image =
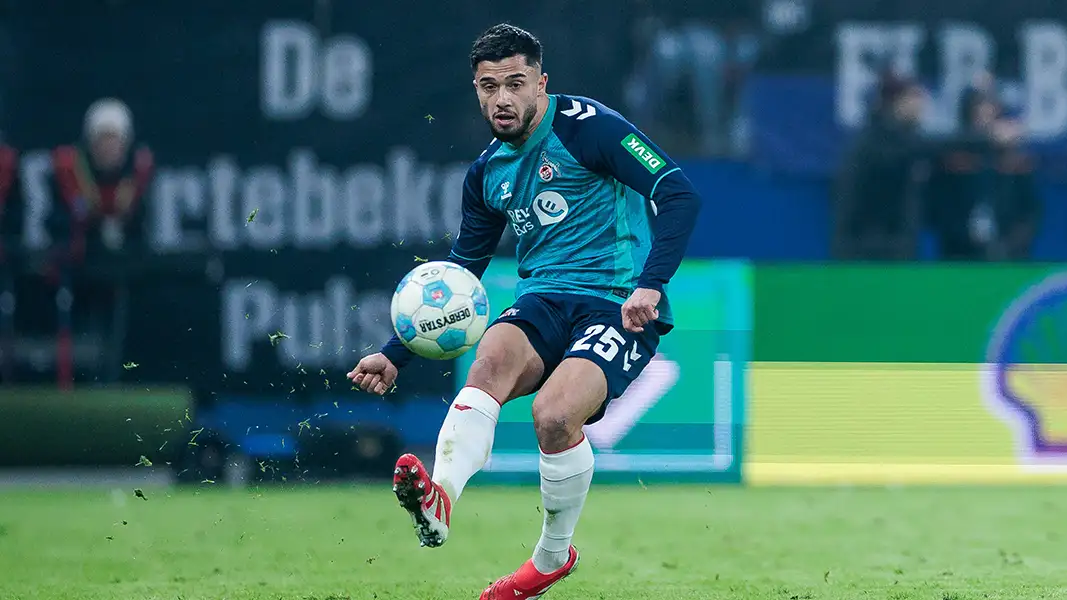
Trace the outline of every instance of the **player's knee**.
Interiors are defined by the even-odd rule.
[[[507,371],[507,361],[502,357],[498,355],[481,355],[476,358],[469,368],[467,375],[467,381],[468,385],[481,385],[494,383],[502,379]]]
[[[585,421],[571,411],[566,410],[562,403],[553,402],[549,399],[539,395],[535,400],[532,407],[532,413],[536,435],[541,449],[546,452],[559,452],[573,445],[576,439],[581,437],[581,429]]]

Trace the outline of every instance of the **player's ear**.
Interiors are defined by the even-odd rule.
[[[539,79],[538,84],[538,94],[542,95],[546,92],[547,84],[547,77],[548,79],[547,73],[542,73]]]

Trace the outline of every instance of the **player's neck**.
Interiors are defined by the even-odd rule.
[[[529,127],[526,132],[522,137],[512,144],[515,148],[519,148],[523,146],[537,130],[543,121],[549,105],[549,96],[546,94],[539,98],[536,105],[536,111],[533,119]]]

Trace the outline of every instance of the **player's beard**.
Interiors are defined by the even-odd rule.
[[[506,130],[497,129],[494,125],[492,115],[486,116],[486,120],[495,138],[503,142],[514,143],[520,140],[530,132],[531,126],[536,115],[537,107],[536,102],[527,107],[513,125]]]

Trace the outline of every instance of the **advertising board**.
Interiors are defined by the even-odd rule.
[[[1065,480],[1067,473],[1067,412],[1062,401],[1067,385],[1067,344],[1064,337],[1067,279],[1058,267],[1035,265],[931,265],[886,267],[860,266],[780,267],[756,270],[758,332],[750,374],[751,390],[749,442],[745,479],[754,483],[884,483],[891,482],[986,483]]]

